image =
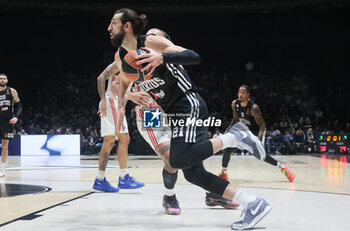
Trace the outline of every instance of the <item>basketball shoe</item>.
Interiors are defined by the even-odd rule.
[[[180,215],[181,211],[180,206],[179,208],[179,203],[176,198],[176,197],[175,193],[173,196],[169,196],[165,195],[163,196],[163,200],[162,205],[165,209],[165,214],[172,215]]]
[[[119,190],[118,188],[111,186],[111,185],[106,179],[105,177],[103,180],[98,180],[96,177],[93,187],[93,189],[105,192],[118,192]]]
[[[226,180],[229,180],[228,173],[226,173],[223,171],[221,171],[218,176]]]
[[[240,230],[251,229],[260,221],[271,211],[272,207],[272,206],[267,203],[264,199],[260,198],[256,198],[254,201],[250,202],[247,206],[242,212],[243,218],[241,221],[235,222],[231,225],[231,228],[235,230]]]
[[[282,169],[281,167],[281,172],[285,175],[290,182],[294,182],[293,181],[295,177],[295,174],[291,169],[287,167],[283,167]]]
[[[118,185],[119,189],[135,189],[143,187],[145,184],[141,182],[137,182],[134,178],[129,176],[129,174],[126,174],[124,178],[119,177],[119,181]]]
[[[259,140],[257,136],[253,135],[252,133],[246,125],[241,122],[239,122],[235,124],[229,129],[229,132],[235,135],[236,139],[236,147],[242,150],[246,150],[252,154],[257,158],[261,160],[263,160],[266,156],[266,152],[261,141]]]
[[[207,191],[206,195],[205,200],[206,205],[209,206],[221,206],[228,209],[232,209],[237,208],[240,204],[231,200],[227,199],[223,197],[213,193],[208,193]]]

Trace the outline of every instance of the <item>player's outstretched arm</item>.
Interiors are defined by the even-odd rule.
[[[200,63],[201,59],[198,53],[193,51],[174,44],[169,40],[163,37],[159,36],[152,35],[148,36],[145,42],[146,47],[142,49],[146,49],[149,53],[140,55],[135,58],[140,59],[137,64],[149,63],[145,67],[140,70],[142,71],[149,70],[151,74],[156,67],[164,63],[169,63],[183,65],[195,65]]]

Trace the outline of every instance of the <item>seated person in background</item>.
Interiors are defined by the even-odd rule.
[[[312,128],[309,128],[306,135],[306,144],[307,152],[310,153],[314,152],[315,150],[315,137],[314,137]]]
[[[296,151],[297,154],[302,153],[304,150],[305,141],[305,137],[304,133],[301,128],[298,128],[294,137],[294,139]]]
[[[294,152],[295,148],[294,147],[294,136],[291,134],[289,129],[288,128],[285,132],[285,135],[283,137],[283,143],[286,147],[287,149],[287,153],[289,153],[289,154]]]

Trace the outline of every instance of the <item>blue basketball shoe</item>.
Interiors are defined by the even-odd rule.
[[[129,176],[129,174],[126,174],[123,180],[120,176],[118,186],[121,189],[135,189],[143,187],[145,184],[141,182],[137,182],[134,178]]]
[[[117,192],[120,190],[117,188],[112,186],[106,179],[105,177],[103,180],[98,180],[96,177],[93,187],[93,189],[105,192]]]
[[[230,227],[234,230],[242,230],[251,229],[260,221],[271,211],[272,207],[268,202],[261,198],[256,198],[256,200],[249,203],[243,212],[244,215],[242,220],[237,222],[234,222]]]

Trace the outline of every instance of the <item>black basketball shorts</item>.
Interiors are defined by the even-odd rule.
[[[0,118],[0,138],[3,139],[11,140],[13,139],[15,134],[13,132],[14,125],[9,123],[9,119],[5,118]]]

